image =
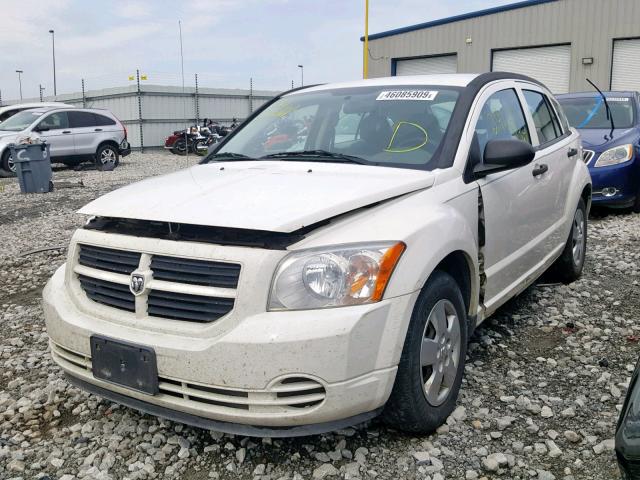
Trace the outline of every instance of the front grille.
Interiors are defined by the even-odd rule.
[[[95,302],[119,309],[135,312],[135,300],[134,295],[129,291],[129,286],[82,275],[78,276],[82,288],[88,297]]]
[[[173,378],[160,374],[158,378],[159,386],[159,394],[152,398],[167,401],[180,401],[179,405],[213,412],[220,411],[220,408],[249,411],[257,411],[263,413],[296,413],[314,408],[321,404],[326,399],[326,391],[324,386],[316,380],[305,377],[287,377],[264,390],[250,391],[218,386],[198,384]],[[92,377],[92,361],[90,356],[74,352],[51,341],[51,350],[55,361],[65,369],[81,377]]]
[[[148,300],[148,306],[147,310],[149,315],[159,317],[180,320],[186,320],[198,322],[211,322],[216,320],[230,312],[233,308],[234,304],[234,299],[230,298],[224,298],[178,293],[159,290],[153,290],[149,293]]]
[[[150,268],[153,272],[154,278],[173,282],[215,287],[228,288],[237,288],[240,269],[240,264],[180,258],[176,257],[153,255]]]
[[[241,267],[238,263],[224,262],[160,255],[154,255],[137,252],[78,244],[78,264],[75,268],[81,286],[88,298],[96,302],[122,310],[136,312],[136,303],[128,285],[123,283],[129,281],[124,275],[128,276],[135,271],[143,273],[150,282],[141,294],[142,301],[138,306],[138,316],[147,316],[202,323],[212,322],[228,314],[234,307],[235,290],[238,285]],[[220,287],[228,290],[221,297]]]
[[[595,152],[591,150],[583,150],[583,160],[585,164],[589,164],[591,160],[595,154]]]
[[[125,274],[131,274],[139,265],[141,254],[136,252],[132,252],[93,246],[83,244],[79,246],[79,264],[85,266],[111,272]]]

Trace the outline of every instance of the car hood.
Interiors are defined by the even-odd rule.
[[[12,141],[19,133],[20,132],[6,131],[0,131],[0,142],[4,143]]]
[[[581,135],[583,146],[585,148],[601,152],[607,149],[621,144],[634,143],[639,135],[638,129],[632,128],[628,129],[615,129],[611,136],[613,138],[609,138],[611,131],[610,129],[580,129],[579,131]]]
[[[435,177],[431,172],[408,169],[333,163],[271,161],[250,162],[240,161],[214,163],[196,166],[170,174],[141,181],[105,195],[83,207],[79,212],[88,215],[234,228],[251,229],[288,233],[343,213],[401,195],[427,188],[433,185]]]

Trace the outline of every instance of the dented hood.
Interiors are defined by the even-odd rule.
[[[283,232],[290,232],[340,214],[400,195],[430,187],[435,179],[431,172],[417,170],[335,163],[268,161],[252,162],[240,161],[199,165],[167,175],[147,179],[107,194],[86,205],[78,212],[90,215],[189,224]]]

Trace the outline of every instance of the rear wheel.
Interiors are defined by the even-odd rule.
[[[183,140],[185,139],[181,139],[176,141],[172,149],[171,148],[172,153],[179,155],[186,155],[186,142]]]
[[[393,390],[383,412],[383,417],[386,422],[397,429],[417,434],[424,434],[432,432],[444,423],[455,407],[462,380],[467,346],[467,318],[464,303],[460,289],[455,280],[447,273],[435,271],[419,296],[411,318]]]
[[[117,148],[113,145],[109,144],[106,144],[99,147],[96,153],[96,165],[99,170],[105,171],[109,171],[114,169],[118,166],[119,162],[119,153]]]
[[[15,175],[16,173],[16,166],[12,159],[11,153],[9,149],[5,150],[5,151],[0,159],[0,168],[9,173]]]
[[[587,239],[587,217],[586,206],[583,199],[580,199],[573,218],[571,230],[563,251],[561,255],[551,267],[550,272],[554,278],[564,283],[570,283],[578,279],[581,275],[586,257]]]

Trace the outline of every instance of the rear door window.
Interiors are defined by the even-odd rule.
[[[93,114],[95,118],[95,125],[100,126],[109,126],[116,125],[116,122],[112,119],[106,116],[98,114]]]
[[[552,142],[557,138],[561,136],[562,132],[557,117],[543,94],[537,91],[523,90],[524,96],[533,119],[538,136],[539,142],[542,145]]]
[[[69,123],[71,128],[79,128],[92,127],[96,126],[96,122],[94,114],[90,112],[74,111],[68,112],[69,118]]]

